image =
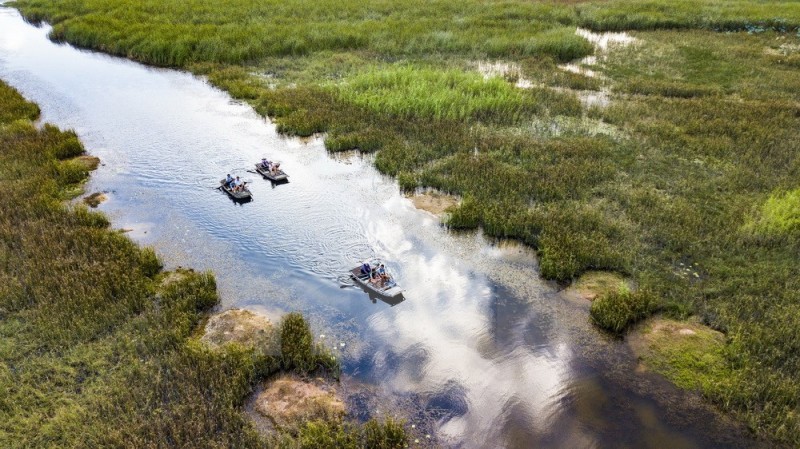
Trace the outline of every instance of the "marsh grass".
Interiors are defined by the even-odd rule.
[[[390,114],[399,119],[417,118],[465,121],[473,120],[486,122],[497,121],[517,122],[523,116],[528,116],[544,109],[537,96],[553,95],[549,91],[517,89],[501,78],[491,78],[486,80],[478,74],[453,70],[444,71],[408,66],[401,66],[392,68],[367,72],[349,79],[339,90],[343,101],[366,109],[374,113]]]
[[[616,293],[597,303],[593,316],[600,325],[617,332],[649,311],[658,310],[676,318],[694,314],[726,334],[725,363],[735,368],[732,381],[706,393],[714,403],[741,416],[756,432],[789,445],[800,446],[800,386],[795,377],[800,368],[799,244],[794,232],[768,223],[790,223],[800,170],[800,80],[798,76],[800,3],[773,1],[613,1],[568,3],[403,1],[383,3],[227,0],[223,2],[134,2],[18,0],[17,4],[29,19],[54,22],[53,37],[153,64],[190,67],[273,118],[281,132],[305,136],[324,131],[329,149],[374,151],[376,168],[397,177],[403,190],[430,187],[464,199],[449,215],[448,227],[482,228],[491,236],[516,238],[539,249],[542,275],[567,282],[589,269],[612,269],[632,278],[646,295]],[[604,76],[596,79],[560,71],[557,63],[587,55],[591,49],[571,32],[576,25],[598,30],[636,30],[637,45],[611,48],[596,70]],[[474,62],[488,60],[518,64],[519,74],[538,88],[522,92],[511,87],[514,79],[477,80]],[[563,88],[610,91],[610,105],[583,111],[577,98]],[[51,189],[80,175],[67,166],[61,179],[48,180]],[[586,119],[614,132],[594,133],[574,123]],[[80,211],[85,222],[100,219]],[[24,125],[7,125],[25,135]],[[23,167],[8,163],[9,173]]]
[[[339,365],[334,356],[325,347],[318,344],[314,344],[312,335],[309,326],[301,314],[295,312],[284,315],[280,327],[280,338],[281,366],[284,371],[294,371],[299,374],[308,375],[319,373],[327,373],[332,374],[338,378],[339,372]]]
[[[307,324],[299,314],[289,314],[282,325],[284,352],[277,357],[236,342],[213,350],[192,336],[198,324],[218,300],[214,275],[184,270],[166,276],[153,249],[138,247],[121,233],[110,230],[107,218],[80,205],[68,206],[62,201],[65,193],[84,181],[89,167],[77,158],[84,150],[74,134],[46,125],[38,129],[30,123],[38,109],[0,82],[0,111],[13,111],[0,116],[0,244],[0,392],[0,447],[225,447],[297,447],[301,442],[288,435],[259,436],[240,409],[256,382],[285,368],[308,373],[338,372],[338,363],[324,348],[312,345]],[[350,445],[326,447],[362,447],[363,442],[376,441],[377,447],[401,447],[407,442],[403,425],[390,420],[383,424],[373,420],[362,426],[342,422],[326,424],[341,431]]]
[[[210,4],[196,0],[184,2],[146,0],[131,8],[99,0],[89,0],[79,4],[66,1],[46,2],[38,0],[27,0],[17,3],[32,22],[47,20],[54,25],[51,35],[54,39],[135,59],[154,65],[181,66],[195,62],[241,64],[268,57],[303,56],[319,52],[366,51],[381,55],[409,55],[431,53],[485,55],[547,56],[564,61],[584,56],[591,52],[591,46],[565,25],[574,21],[574,10],[564,5],[520,2],[495,5],[473,0],[462,2],[457,6],[444,1],[403,0],[398,2],[343,3],[335,0],[312,1],[306,0],[252,2],[245,0],[227,0]]]
[[[718,31],[757,31],[774,30],[782,32],[797,30],[800,25],[800,6],[793,2],[752,2],[743,0],[731,1],[714,0],[698,1],[683,0],[666,2],[655,0],[643,1],[614,0],[602,2],[584,2],[577,5],[576,9],[581,26],[600,31],[650,30],[665,29],[704,29]]]
[[[651,314],[655,306],[655,299],[650,292],[640,290],[632,291],[623,284],[617,288],[607,291],[599,295],[592,303],[590,311],[592,319],[601,327],[614,333],[619,334],[637,321]]]

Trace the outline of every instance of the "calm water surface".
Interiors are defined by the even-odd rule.
[[[344,361],[343,389],[354,414],[361,419],[399,414],[415,426],[420,442],[467,448],[588,447],[752,447],[758,444],[706,409],[695,397],[676,391],[655,376],[635,373],[635,362],[624,344],[599,335],[588,322],[588,305],[567,299],[552,285],[541,280],[533,253],[515,244],[493,242],[476,233],[449,234],[432,215],[415,209],[393,180],[377,173],[366,156],[327,154],[321,139],[302,140],[278,136],[273,125],[204,81],[185,73],[145,67],[136,63],[51,43],[46,37],[48,30],[25,24],[15,10],[0,7],[0,76],[42,107],[42,121],[76,130],[89,152],[102,160],[86,191],[107,193],[109,200],[99,207],[135,240],[155,248],[168,267],[184,266],[215,271],[223,308],[244,307],[278,319],[285,311],[300,310],[309,317],[317,338],[331,346]],[[394,305],[372,299],[361,289],[341,285],[338,279],[361,259],[373,256],[383,257],[406,291],[404,301]],[[214,187],[227,172],[252,181],[253,202],[236,204]],[[281,161],[292,182],[276,186],[247,171],[262,156]]]

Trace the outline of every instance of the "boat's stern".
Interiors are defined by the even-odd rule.
[[[394,298],[401,295],[403,291],[400,287],[396,286],[394,286],[390,288],[381,292],[382,295],[384,295],[388,297]]]

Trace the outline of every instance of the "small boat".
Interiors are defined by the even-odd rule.
[[[225,179],[220,180],[220,188],[226,192],[229,196],[235,200],[243,201],[247,201],[252,199],[252,195],[250,191],[246,186],[247,182],[244,182],[241,190],[235,191],[226,185]]]
[[[377,259],[366,261],[350,270],[350,277],[356,282],[377,295],[389,298],[394,298],[402,295],[403,290],[397,285],[392,276],[387,273],[389,279],[383,280],[379,280],[372,282],[370,274],[362,273],[361,267],[365,264],[369,264],[371,270],[377,270],[382,263]]]
[[[256,171],[264,177],[274,182],[280,182],[288,180],[288,176],[283,170],[279,168],[276,170],[271,170],[262,166],[261,163],[256,163],[255,166]]]

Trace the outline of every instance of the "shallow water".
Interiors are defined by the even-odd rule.
[[[223,308],[244,307],[277,318],[286,311],[299,310],[308,316],[319,340],[327,343],[343,360],[345,379],[342,387],[355,416],[363,419],[397,413],[408,418],[421,442],[468,448],[579,447],[751,447],[758,444],[712,413],[694,397],[677,391],[656,376],[635,373],[635,361],[623,343],[600,335],[588,322],[588,304],[571,300],[539,278],[535,257],[529,250],[513,243],[488,241],[479,233],[448,233],[431,214],[415,209],[393,180],[376,172],[367,156],[327,154],[321,140],[280,137],[270,123],[200,79],[178,71],[157,69],[47,41],[47,29],[26,25],[14,9],[0,8],[0,76],[42,107],[42,121],[76,130],[89,152],[102,160],[86,191],[107,193],[109,200],[100,206],[117,228],[128,229],[132,239],[155,248],[169,269],[180,265],[215,271]],[[338,279],[362,258],[381,256],[406,291],[404,301],[394,305],[370,298],[363,290],[341,284]],[[214,187],[227,172],[250,180],[254,201],[237,205]],[[264,155],[281,162],[291,181],[277,186],[246,171]]]

